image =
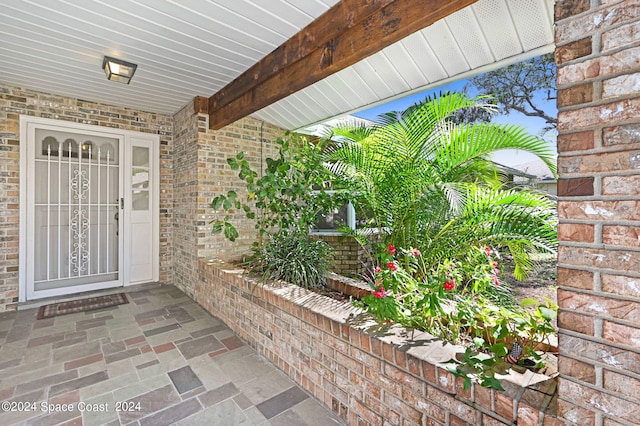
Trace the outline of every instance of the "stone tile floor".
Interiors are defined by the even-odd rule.
[[[3,403],[0,413],[0,425],[22,424],[45,425],[116,425],[120,424],[147,425],[323,425],[344,423],[243,342],[219,319],[212,316],[173,286],[159,286],[127,293],[129,304],[104,309],[36,320],[37,309],[0,313],[0,399]]]

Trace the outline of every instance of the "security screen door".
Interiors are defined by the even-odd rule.
[[[27,299],[35,299],[126,285],[130,283],[157,280],[156,253],[149,247],[155,247],[154,214],[157,198],[154,179],[154,142],[148,137],[97,131],[93,126],[72,126],[37,122],[28,124],[26,231],[26,281]]]

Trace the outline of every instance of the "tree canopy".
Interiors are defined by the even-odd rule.
[[[546,94],[547,99],[556,99],[556,67],[552,53],[536,57],[474,77],[469,80],[470,85],[475,87],[481,94],[492,95],[502,108],[503,113],[508,114],[513,110],[532,117],[539,117],[545,120],[548,129],[555,129],[557,125],[557,118],[542,106],[535,95]]]

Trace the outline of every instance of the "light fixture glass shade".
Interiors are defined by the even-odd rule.
[[[129,84],[131,79],[136,71],[137,65],[132,63],[109,57],[105,56],[103,62],[103,68],[108,79],[114,81],[122,83]]]

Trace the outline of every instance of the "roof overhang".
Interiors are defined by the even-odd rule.
[[[209,99],[208,110],[211,128],[218,129],[311,85],[368,57],[411,34],[446,17],[479,0],[452,0],[445,2],[438,0],[389,0],[377,3],[357,0],[342,0],[214,95]]]
[[[297,130],[351,113],[376,106],[405,96],[435,88],[522,61],[526,59],[554,51],[553,20],[553,0],[527,0],[521,1],[489,0],[480,1],[455,13],[359,62],[257,112],[253,116],[268,122],[276,122],[283,127],[292,130]]]
[[[4,1],[0,25],[0,82],[37,91],[140,110],[173,115],[196,97],[213,95],[334,6],[338,0],[270,0],[266,3],[247,0],[220,0],[205,2],[170,2],[154,0],[114,0],[107,3],[97,0],[51,0],[44,2],[25,0]],[[371,106],[400,96],[440,85],[553,49],[553,0],[480,0],[398,41],[378,52],[260,109],[252,116],[287,129],[296,129]],[[101,66],[104,55],[136,63],[138,68],[130,86],[107,81]],[[380,0],[371,4],[388,5],[393,0]]]

